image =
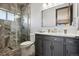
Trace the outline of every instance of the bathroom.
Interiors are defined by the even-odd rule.
[[[0,56],[79,56],[79,54],[77,50],[79,46],[79,40],[78,42],[79,36],[79,3],[0,3],[0,39],[1,37],[0,42]],[[58,49],[60,50],[57,50]]]

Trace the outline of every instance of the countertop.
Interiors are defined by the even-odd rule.
[[[39,32],[35,32],[35,34],[39,34],[46,35],[58,36],[70,37],[79,37],[79,34],[70,34],[58,33],[51,33],[45,32],[43,33]]]

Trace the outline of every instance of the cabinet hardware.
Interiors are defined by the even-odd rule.
[[[50,48],[53,49],[54,49],[54,46],[51,45]]]

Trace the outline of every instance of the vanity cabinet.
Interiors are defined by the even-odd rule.
[[[75,39],[67,38],[66,41],[66,55],[69,56],[79,56],[79,40]]]
[[[37,34],[34,36],[36,37],[35,44],[35,52],[36,50],[35,54],[38,56],[63,56],[64,54],[64,49],[63,51],[64,46],[63,41],[64,41],[63,38],[61,38],[57,37],[59,38],[50,36],[45,35],[41,35]]]
[[[51,49],[53,53],[52,55],[55,56],[63,56],[64,54],[64,39],[61,37],[55,37],[52,41],[53,50]]]
[[[43,55],[46,56],[52,56],[50,55],[55,56],[57,55],[58,57],[59,55],[63,56],[64,55],[63,52],[63,45],[64,47],[63,42],[63,38],[59,38],[46,36],[47,37],[43,38],[43,43],[42,41],[43,48],[42,46],[43,50]],[[48,39],[48,37],[49,37],[49,38]]]
[[[78,56],[79,54],[79,40],[74,37],[75,38],[69,37],[55,36],[50,35],[46,35],[36,34],[35,37],[36,37],[35,42],[35,55],[38,56]]]
[[[35,35],[35,40],[36,38],[35,43],[35,55],[38,56],[51,56],[51,49],[50,51],[51,45],[51,41],[48,37],[41,35]],[[48,41],[48,39],[49,39],[49,40]]]
[[[43,50],[42,52],[43,47],[42,49],[42,44],[43,40],[42,42],[43,38],[42,39],[40,35],[40,38],[39,35],[34,36],[36,37],[35,44],[35,55],[42,56],[43,54],[42,55]]]
[[[43,56],[51,56],[51,45],[52,47],[51,43],[52,43],[50,39],[48,40],[49,39],[44,39],[42,45],[43,45],[42,49],[43,47]]]

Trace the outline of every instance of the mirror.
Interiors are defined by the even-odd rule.
[[[72,5],[68,5],[70,6],[66,6],[61,8],[56,9],[56,25],[62,25],[60,24],[66,25],[67,24],[71,25],[72,23]]]
[[[55,26],[55,8],[48,8],[50,9],[43,10],[42,13],[42,27],[50,27]]]

